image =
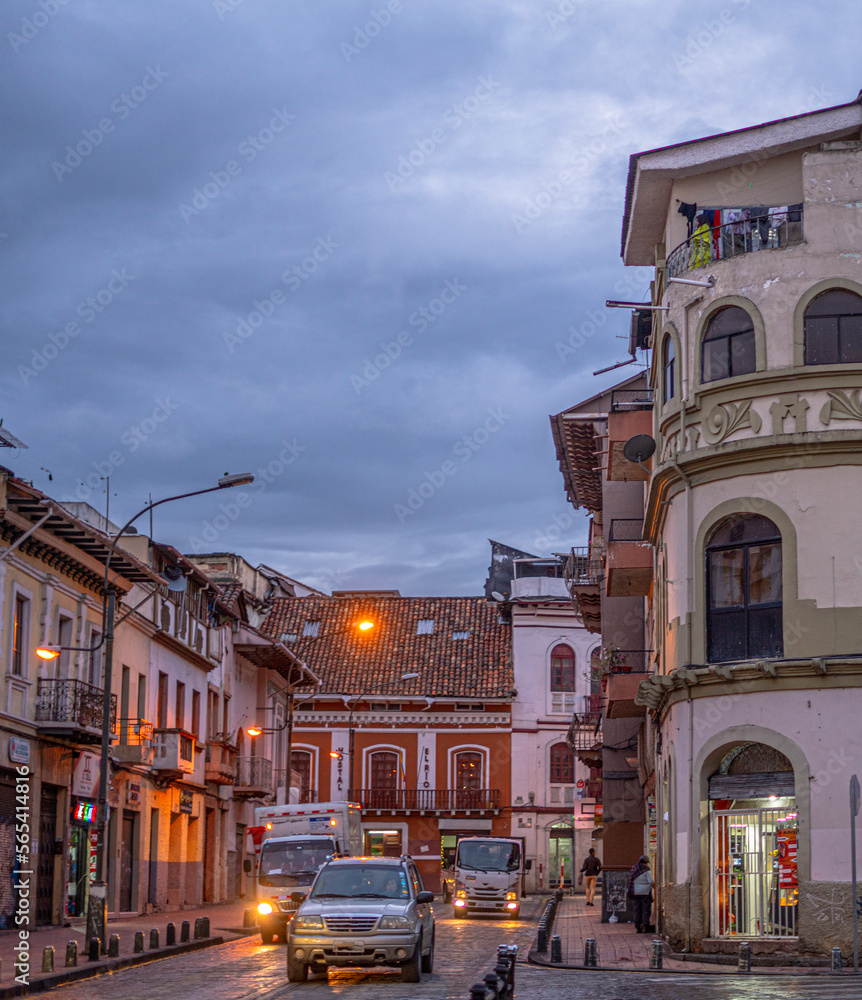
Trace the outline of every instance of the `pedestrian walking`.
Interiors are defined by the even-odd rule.
[[[649,865],[649,858],[643,854],[639,860],[631,869],[627,885],[627,897],[629,905],[634,913],[637,933],[645,933],[649,931],[652,902],[652,894],[653,878]]]
[[[602,864],[595,854],[595,849],[591,848],[588,855],[585,859],[581,868],[579,878],[579,884],[582,884],[585,878],[586,884],[585,892],[587,906],[594,906],[594,897],[597,878],[602,869]]]

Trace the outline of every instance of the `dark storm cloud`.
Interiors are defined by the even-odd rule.
[[[647,295],[649,272],[625,272],[617,256],[627,162],[631,152],[850,100],[856,91],[851,30],[835,33],[834,23],[859,24],[857,8],[846,1],[820,19],[806,3],[771,5],[745,0],[696,5],[645,0],[627,3],[394,0],[390,3],[230,0],[199,3],[11,0],[0,9],[2,112],[0,227],[6,293],[2,304],[4,424],[31,447],[5,462],[59,498],[85,499],[104,510],[109,476],[111,515],[123,519],[153,496],[208,484],[225,471],[251,468],[260,478],[243,497],[218,494],[158,510],[155,533],[180,548],[232,549],[323,588],[398,587],[405,593],[480,593],[490,536],[542,554],[582,542],[584,517],[566,506],[546,418],[616,380],[590,372],[624,358],[627,315],[603,309],[605,298]]]

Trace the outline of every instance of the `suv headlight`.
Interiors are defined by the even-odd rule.
[[[506,900],[517,900],[517,891],[508,891],[506,895]]]
[[[309,915],[305,916],[298,916],[294,917],[291,923],[291,930],[322,930],[324,925],[321,915]]]
[[[408,917],[401,916],[385,916],[380,919],[379,928],[383,930],[412,930],[412,924]]]
[[[257,910],[260,915],[268,915],[273,912],[273,908],[271,904],[266,902],[262,902],[257,905]]]

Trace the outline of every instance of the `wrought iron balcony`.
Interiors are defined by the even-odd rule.
[[[766,249],[778,249],[801,243],[804,239],[803,218],[803,207],[799,205],[780,213],[776,208],[763,209],[764,215],[752,217],[749,209],[749,218],[723,224],[701,234],[694,234],[672,251],[667,258],[667,277],[675,277],[687,271],[703,268],[719,261]]]
[[[598,552],[591,547],[572,548],[565,569],[565,578],[570,588],[581,587],[599,586],[604,578],[604,563]]]
[[[151,765],[154,758],[154,733],[153,724],[146,720],[138,718],[120,718],[119,723],[119,745],[113,748],[113,755],[118,759],[126,763]]]
[[[104,720],[104,692],[102,688],[78,680],[40,678],[37,685],[36,706],[36,720],[38,732],[68,738],[80,743],[101,743]],[[116,727],[116,696],[111,694],[111,706],[109,723],[112,734]]]
[[[237,771],[234,786],[234,796],[255,797],[263,797],[271,795],[273,791],[273,769],[271,760],[260,756],[244,756],[236,758]]]
[[[643,518],[629,518],[621,519],[617,518],[611,520],[609,534],[608,538],[610,543],[625,541],[639,541],[643,540]]]
[[[500,793],[498,789],[377,789],[352,790],[349,794],[350,800],[361,802],[363,809],[381,812],[420,813],[477,812],[497,814],[500,807]]]
[[[573,714],[567,737],[567,742],[571,748],[583,761],[580,751],[588,751],[595,752],[601,761],[602,735],[602,722],[604,702],[602,694],[584,695],[581,709]]]

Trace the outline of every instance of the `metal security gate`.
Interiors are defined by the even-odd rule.
[[[797,866],[797,813],[794,805],[781,808],[756,808],[737,810],[714,810],[710,817],[711,933],[714,937],[737,936],[751,938],[796,936],[798,889]]]

